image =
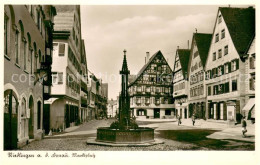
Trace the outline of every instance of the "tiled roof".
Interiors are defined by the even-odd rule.
[[[187,72],[188,68],[189,59],[190,53],[190,49],[177,49],[177,51],[178,53],[181,66],[182,67],[183,75]]]
[[[209,48],[211,43],[212,34],[198,33],[194,33],[194,39],[195,39],[198,50],[200,57],[203,67],[205,67],[206,62],[208,55]]]
[[[255,9],[251,7],[247,8],[238,8],[220,7],[219,9],[226,24],[230,34],[235,47],[240,56],[242,56],[246,51],[250,42],[254,36],[255,32]]]

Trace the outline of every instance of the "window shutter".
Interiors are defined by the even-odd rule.
[[[231,62],[228,62],[228,73],[232,72],[231,71]]]
[[[224,65],[221,66],[222,70],[222,75],[224,75]]]
[[[237,59],[236,62],[236,70],[240,69],[239,68],[239,59]]]

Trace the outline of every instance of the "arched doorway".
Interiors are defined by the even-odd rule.
[[[17,135],[17,124],[18,102],[17,97],[13,91],[11,90],[6,90],[4,93],[4,150],[9,150],[16,149],[17,147],[17,140],[18,142]]]
[[[29,138],[32,139],[34,138],[34,103],[33,98],[34,97],[30,96],[29,101],[30,116],[29,123]]]

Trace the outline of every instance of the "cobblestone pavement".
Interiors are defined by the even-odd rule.
[[[161,123],[141,122],[142,126],[147,126],[155,128],[155,138],[159,138],[163,140],[165,144],[161,144],[147,147],[113,147],[93,145],[87,145],[86,141],[88,137],[96,137],[96,128],[101,127],[108,126],[115,120],[110,119],[106,120],[96,120],[90,121],[81,125],[75,129],[68,133],[64,133],[59,135],[45,137],[45,139],[38,141],[34,141],[19,150],[28,150],[51,151],[59,150],[88,151],[154,151],[163,151],[186,150],[254,150],[254,143],[231,139],[230,138],[218,139],[210,139],[206,137],[230,129],[232,133],[237,132],[237,128],[229,128],[228,126],[221,124],[211,124],[214,125],[213,129],[209,129],[209,124],[201,122],[196,122],[197,126],[190,126],[189,120],[183,121],[182,125],[178,126],[176,122],[165,122]],[[222,135],[216,134],[220,137]]]

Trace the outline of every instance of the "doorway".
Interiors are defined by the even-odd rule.
[[[8,90],[4,92],[4,132],[4,150],[9,150],[16,149],[17,147],[17,143],[18,139],[17,138],[17,121],[18,105],[17,96],[15,96],[13,91],[12,90]]]
[[[187,119],[187,108],[185,108],[184,111],[184,118]]]
[[[29,138],[32,139],[34,138],[34,103],[33,98],[34,97],[30,96],[29,101],[30,116],[29,123]]]
[[[155,108],[154,111],[154,118],[160,118],[160,109],[159,108]]]

